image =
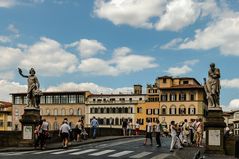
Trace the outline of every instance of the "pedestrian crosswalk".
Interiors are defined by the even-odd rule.
[[[148,158],[147,156],[151,155],[154,152],[145,151],[141,152],[140,152],[125,150],[104,149],[93,149],[95,148],[90,149],[72,148],[73,149],[61,150],[63,149],[59,149],[40,151],[36,151],[38,150],[33,151],[15,152],[6,152],[0,153],[0,159],[2,155],[3,156],[14,156],[25,155],[26,157],[29,156],[28,158],[32,158],[28,155],[39,155],[43,154],[52,155],[59,155],[57,156],[64,155],[70,155],[74,156],[79,155],[85,155],[90,157],[95,158],[98,156],[103,156],[107,158],[118,158],[122,157],[127,158],[132,158],[137,159],[145,157]],[[151,158],[153,156],[149,157]]]

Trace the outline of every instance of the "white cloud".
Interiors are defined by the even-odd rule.
[[[187,38],[184,42],[179,45],[179,49],[197,49],[208,50],[214,48],[219,48],[220,52],[224,55],[228,55],[239,56],[239,13],[226,12],[226,13],[206,27],[205,29],[201,30],[196,30],[194,38],[192,39]]]
[[[170,67],[166,72],[173,76],[177,76],[186,74],[192,71],[192,70],[189,66],[185,65],[181,66],[183,67]]]
[[[236,79],[232,79],[228,80],[230,79],[225,79],[221,80],[221,86],[225,88],[239,88],[239,78],[234,78]]]
[[[162,49],[177,49],[178,45],[184,40],[181,38],[178,38],[174,39],[167,43],[159,47]]]
[[[113,89],[113,88],[106,87],[97,85],[97,84],[89,82],[87,83],[77,83],[72,82],[68,83],[63,83],[57,86],[52,86],[46,89],[46,91],[91,91],[89,92],[99,94],[101,93],[106,94],[115,93],[113,94],[121,92],[122,93],[129,93],[133,92],[133,88],[131,87],[125,87]]]
[[[38,73],[39,72],[41,73],[40,74],[48,76],[55,76],[60,75],[64,73],[71,73],[76,71],[77,69],[76,64],[77,66],[78,61],[77,57],[73,54],[64,50],[61,45],[61,44],[54,40],[44,37],[42,37],[39,42],[36,43],[31,46],[27,49],[26,50],[24,58],[20,63],[20,67],[27,68],[29,68],[34,67]]]
[[[81,40],[68,45],[66,45],[66,48],[72,47],[76,47],[76,48],[79,52],[82,58],[87,58],[92,57],[98,53],[102,53],[102,52],[106,51],[106,49],[103,44],[97,41],[97,40],[81,39]]]
[[[216,0],[211,0],[210,2],[206,1],[196,0],[169,0],[171,1],[165,0],[147,0],[149,1],[143,0],[95,0],[94,9],[94,15],[102,19],[106,19],[112,22],[116,25],[126,24],[138,28],[146,28],[151,29],[153,28],[157,30],[165,30],[176,31],[180,30],[185,27],[194,23],[199,17],[203,17],[209,15],[215,16],[214,15],[219,12]],[[212,12],[215,11],[216,13]]]
[[[163,11],[162,8],[165,5],[166,1],[164,0],[161,1],[157,0],[152,0],[148,1],[142,0],[96,0],[95,3],[94,14],[98,17],[107,19],[111,21],[116,25],[125,24],[127,24],[134,27],[151,28],[152,28],[154,23],[150,22],[150,18],[155,17],[157,17],[161,15]]]
[[[9,101],[11,102],[11,96],[8,94],[12,93],[25,92],[27,91],[27,86],[25,85],[20,85],[19,83],[7,81],[8,80],[0,80],[0,89],[1,87],[0,96],[0,100]]]
[[[228,105],[224,106],[222,106],[222,109],[225,111],[239,110],[239,99],[234,99],[230,101]]]
[[[195,22],[199,16],[200,14],[200,8],[198,8],[198,5],[191,0],[183,0],[177,1],[179,0],[175,0],[173,1],[169,1],[169,3],[167,4],[165,13],[161,16],[159,21],[155,24],[156,29],[159,30],[168,30],[177,31]]]
[[[5,8],[10,8],[16,5],[14,4],[16,3],[15,0],[0,0],[0,7]]]
[[[79,67],[80,71],[93,74],[100,75],[107,75],[116,76],[120,74],[127,74],[133,72],[137,72],[146,69],[150,68],[154,68],[158,66],[155,62],[155,60],[153,57],[140,55],[134,55],[130,49],[126,47],[122,47],[122,48],[115,49],[112,59],[108,60],[104,60],[96,58],[91,58],[82,60],[80,65]]]
[[[11,68],[16,68],[19,62],[23,57],[22,51],[21,50],[17,48],[3,47],[0,46],[0,70],[3,70]]]
[[[185,65],[194,65],[198,63],[200,61],[197,59],[193,59],[185,61],[182,63]]]

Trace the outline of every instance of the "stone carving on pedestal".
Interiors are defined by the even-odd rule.
[[[210,68],[208,72],[208,78],[207,82],[205,77],[204,79],[204,83],[205,81],[204,88],[207,96],[208,104],[208,108],[220,108],[220,87],[220,69],[215,67],[215,65],[216,64],[212,63],[210,64]]]
[[[205,152],[207,153],[211,153],[224,154],[224,129],[226,125],[224,121],[223,114],[222,110],[220,106],[220,88],[221,90],[220,83],[220,69],[215,67],[215,63],[210,63],[210,68],[208,72],[208,79],[204,78],[204,88],[207,98],[208,110],[205,123],[204,122],[206,133],[206,145]]]
[[[40,84],[36,75],[34,74],[36,73],[34,69],[35,68],[31,68],[29,72],[29,75],[25,75],[23,74],[21,69],[19,67],[18,69],[19,73],[22,77],[27,78],[28,83],[27,98],[27,107],[32,107],[39,108],[40,100],[40,96],[41,98],[42,92],[38,89],[40,88]]]
[[[20,119],[20,121],[22,125],[22,139],[19,144],[19,146],[23,146],[21,145],[28,146],[32,146],[32,145],[34,141],[34,130],[35,128],[39,123],[41,119],[40,115],[40,111],[39,107],[40,103],[40,100],[42,93],[39,89],[40,88],[40,84],[36,75],[34,68],[31,68],[29,72],[29,75],[25,75],[23,74],[21,69],[19,68],[18,67],[18,71],[21,76],[25,78],[27,78],[28,85],[27,94],[27,104],[25,108],[24,109],[24,114],[22,115],[22,119]]]

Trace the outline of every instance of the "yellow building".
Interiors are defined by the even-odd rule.
[[[1,101],[0,102],[0,131],[11,131],[12,129],[12,103]]]
[[[74,127],[76,123],[80,118],[85,117],[85,103],[86,99],[90,94],[90,92],[86,91],[78,91],[74,92],[43,92],[43,96],[41,96],[40,113],[43,119],[47,119],[46,120],[49,124],[49,129],[52,130],[58,130],[60,125],[61,125],[64,118],[67,118],[71,126]],[[27,101],[26,97],[26,93],[12,93],[13,107],[13,129],[16,130],[21,130],[21,124],[19,120],[24,112],[24,108],[26,105]]]
[[[147,85],[146,94],[146,99],[145,103],[137,105],[138,114],[136,116],[136,120],[138,120],[141,125],[141,129],[145,131],[146,122],[147,118],[151,120],[154,125],[158,118],[162,124],[165,128],[169,127],[171,121],[173,120],[177,123],[180,123],[186,119],[189,121],[192,119],[203,118],[205,114],[206,110],[205,98],[205,94],[203,86],[195,79],[186,77],[178,78],[174,78],[167,76],[157,78],[154,85]]]

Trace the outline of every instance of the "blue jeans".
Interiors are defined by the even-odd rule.
[[[96,133],[97,127],[92,127],[93,138],[96,138]]]

